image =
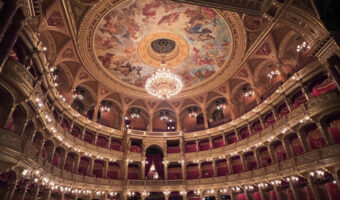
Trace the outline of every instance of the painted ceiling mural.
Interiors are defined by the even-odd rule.
[[[140,87],[144,87],[147,78],[151,76],[158,68],[146,64],[139,56],[138,51],[138,46],[142,40],[152,34],[160,32],[167,32],[177,34],[186,41],[188,48],[188,52],[183,62],[171,67],[172,72],[176,73],[181,76],[186,87],[194,85],[208,78],[218,71],[224,64],[228,57],[232,47],[232,40],[229,27],[225,20],[213,10],[208,8],[178,3],[165,0],[127,0],[122,3],[109,12],[99,23],[94,36],[94,46],[96,55],[101,64],[118,78],[130,84]]]

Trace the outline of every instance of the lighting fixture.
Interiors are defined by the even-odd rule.
[[[221,99],[216,100],[216,109],[219,110],[224,110],[226,107],[226,100],[223,98]]]
[[[268,76],[268,77],[272,79],[272,78],[276,78],[279,74],[280,76],[280,72],[277,70],[273,71],[272,71],[266,75]]]
[[[111,110],[111,103],[107,101],[102,101],[101,105],[100,106],[100,111],[103,112],[110,112]]]
[[[297,45],[296,50],[297,52],[302,53],[308,50],[309,48],[310,50],[310,47],[306,41],[301,42],[303,43]]]
[[[198,115],[197,108],[195,107],[191,108],[188,109],[189,115],[191,117],[195,117],[195,119]]]
[[[171,72],[170,71],[167,67],[163,58],[161,65],[160,64],[161,69],[158,69],[156,73],[154,73],[151,77],[146,80],[145,88],[148,93],[159,98],[164,99],[168,99],[172,96],[176,95],[177,94],[182,90],[183,86],[182,82],[179,76]]]
[[[84,91],[78,87],[78,89],[77,87],[74,91],[74,94],[72,95],[73,99],[77,99],[82,100],[84,99],[84,95],[85,91]]]
[[[139,109],[133,109],[135,108],[131,109],[131,114],[130,115],[132,119],[139,119],[140,117],[140,113],[139,115],[140,111]]]
[[[170,119],[168,115],[170,114],[166,111],[164,112],[160,112],[160,120],[168,121]]]
[[[246,97],[250,97],[254,95],[256,93],[252,90],[247,88],[243,88],[244,96]]]

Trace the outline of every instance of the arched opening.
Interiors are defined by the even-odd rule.
[[[191,163],[187,165],[186,168],[186,174],[187,172],[186,177],[188,179],[198,179],[200,176],[199,167],[198,169],[198,164],[194,163]]]
[[[1,127],[5,127],[8,118],[11,113],[10,113],[14,103],[14,100],[11,94],[5,89],[1,86],[0,89],[0,114],[1,112],[0,121],[0,125]]]
[[[164,194],[161,192],[151,192],[150,195],[145,198],[147,200],[165,200]]]
[[[340,143],[340,113],[336,113],[327,116],[322,120],[321,124],[326,124],[328,131],[333,138],[335,143]]]
[[[25,121],[26,123],[27,116],[26,112],[22,106],[17,106],[13,113],[11,120],[7,126],[7,129],[11,130],[17,134],[20,135],[23,130],[25,126]]]
[[[242,162],[240,156],[235,156],[231,158],[230,159],[233,172],[233,174],[241,173],[243,171],[243,167]]]
[[[53,154],[52,156],[53,152],[54,144],[51,140],[46,140],[43,147],[41,154],[41,155],[43,158],[49,160],[47,161],[51,161]]]
[[[185,153],[197,152],[198,149],[195,141],[190,141],[192,142],[187,142],[185,145]]]
[[[268,147],[263,147],[259,149],[260,156],[261,158],[262,166],[264,167],[269,166],[272,162],[272,160],[269,152],[267,148]]]
[[[247,126],[244,127],[239,130],[239,136],[241,140],[246,138],[250,136],[249,130]]]
[[[94,163],[93,167],[93,171],[92,175],[98,178],[102,178],[103,176],[105,164],[106,163],[102,160],[95,160]]]
[[[35,128],[34,123],[31,121],[29,121],[25,128],[25,129],[22,136],[29,141],[31,140],[34,134]]]
[[[121,116],[122,114],[120,108],[116,104],[109,100],[103,100],[101,103],[98,111],[97,122],[98,123],[108,127],[115,128],[119,128],[121,124]]]
[[[287,137],[287,139],[289,143],[293,153],[295,156],[299,155],[305,152],[304,151],[304,150],[299,138],[296,133],[293,133]]]
[[[255,134],[261,132],[263,130],[262,125],[260,121],[261,120],[259,120],[255,121],[252,125],[252,129],[254,135]]]
[[[119,173],[120,175],[120,167],[118,163],[114,162],[109,162],[108,168],[107,177],[111,179],[118,179],[120,178]]]
[[[63,159],[66,153],[66,151],[61,147],[57,147],[55,151],[53,156],[52,165],[58,167],[58,168],[62,168],[62,167],[63,162],[62,157]]]
[[[146,131],[148,127],[149,117],[147,112],[141,109],[134,107],[133,107],[129,109],[125,117],[125,120],[128,120],[130,123],[130,128],[136,130]]]
[[[33,139],[33,143],[32,143],[35,148],[39,151],[42,146],[44,141],[44,137],[43,137],[42,133],[38,132],[36,133],[35,134],[35,135]]]
[[[202,178],[205,178],[214,177],[214,172],[215,174],[214,169],[212,163],[213,162],[204,162],[201,164]]]
[[[71,152],[70,151],[67,155],[65,163],[65,167],[64,168],[65,170],[70,172],[74,172],[76,171],[75,168],[76,162],[78,157],[75,153]]]
[[[78,173],[81,175],[85,175],[86,176],[90,174],[89,169],[90,164],[91,160],[90,158],[86,157],[81,157],[80,160],[78,169]]]
[[[294,108],[297,108],[303,104],[307,102],[307,100],[305,96],[301,90],[297,91],[292,97],[292,100]]]
[[[153,128],[152,130],[156,132],[163,132],[176,131],[177,126],[176,125],[177,121],[176,120],[176,114],[171,111],[167,110],[161,110],[154,115],[153,122]]]
[[[146,159],[147,163],[145,166],[145,177],[150,180],[164,179],[164,175],[163,156],[164,158],[163,152],[161,148],[157,146],[151,146],[147,148],[146,153]]]
[[[327,74],[323,73],[322,73],[315,76],[316,78],[314,79],[310,85],[309,92],[310,90],[314,98],[321,95],[329,91],[337,89],[336,88],[336,86],[333,81]]]
[[[171,180],[182,179],[182,171],[181,164],[177,163],[170,163],[168,166],[168,180]]]
[[[312,123],[307,125],[301,129],[302,133],[306,134],[311,150],[318,149],[324,146],[325,146],[325,141],[322,134],[320,129],[319,129],[315,123]]]
[[[100,135],[99,136],[98,134],[97,139],[96,145],[103,148],[108,148],[108,144],[109,142],[107,137]]]
[[[252,152],[249,152],[245,153],[244,157],[247,167],[248,170],[253,170],[257,168],[257,165],[254,153]]]
[[[136,163],[129,163],[128,166],[128,179],[139,179],[139,172],[140,168],[138,164]]]
[[[226,136],[226,141],[227,145],[233,144],[233,143],[237,142],[237,137],[235,133],[233,132],[231,133],[227,133]]]
[[[225,159],[221,159],[216,161],[217,176],[224,176],[228,174],[229,172],[228,163],[227,165],[227,160]]]
[[[281,162],[287,159],[287,154],[284,147],[282,142],[281,141],[277,141],[273,143],[273,146],[277,159],[278,162]]]
[[[209,140],[210,139],[203,139],[199,141],[199,151],[206,151],[211,149],[211,144]]]

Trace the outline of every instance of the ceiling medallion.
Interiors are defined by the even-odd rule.
[[[173,73],[168,69],[164,59],[165,55],[169,53],[175,48],[176,44],[173,40],[165,39],[158,39],[151,42],[152,49],[164,55],[162,57],[162,62],[160,65],[160,69],[158,69],[156,73],[152,74],[152,76],[146,80],[145,88],[147,92],[153,96],[163,99],[168,99],[172,96],[176,95],[181,91],[183,87],[183,83],[178,75]]]

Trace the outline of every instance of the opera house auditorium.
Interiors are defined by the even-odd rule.
[[[0,199],[7,200],[340,200],[340,11],[339,0],[0,0]]]

